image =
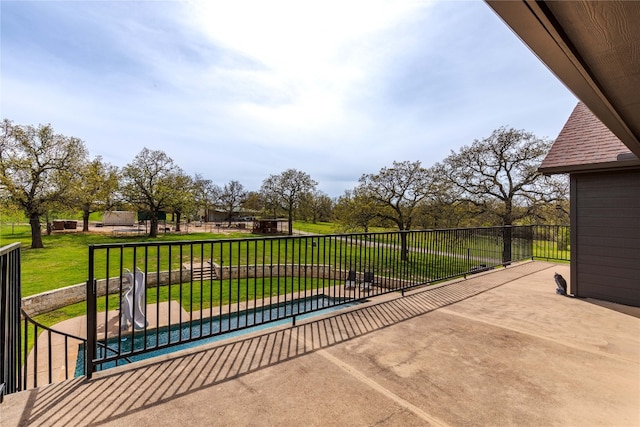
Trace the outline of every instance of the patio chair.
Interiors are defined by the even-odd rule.
[[[360,289],[361,289],[368,292],[372,289],[370,288],[375,285],[375,277],[373,272],[369,271],[364,273],[363,280],[360,284]]]
[[[356,271],[352,270],[349,270],[348,273],[345,285],[345,289],[355,289],[357,286],[357,276]]]

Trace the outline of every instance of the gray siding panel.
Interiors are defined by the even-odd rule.
[[[617,250],[622,254],[627,253],[632,257],[633,250],[638,248],[639,239],[632,238],[628,237],[629,232],[628,230],[625,234],[617,235],[614,230],[610,230],[611,235],[604,237],[590,235],[590,236],[579,235],[583,239],[581,249],[593,254],[606,255],[610,253],[602,251]]]
[[[630,201],[624,202],[616,199],[615,203],[619,203],[619,208],[613,207],[600,208],[592,206],[587,206],[583,205],[578,208],[584,209],[589,213],[584,216],[583,220],[588,224],[590,223],[596,225],[602,224],[604,218],[610,219],[629,219],[634,218],[637,212],[634,212],[633,203]],[[615,228],[620,228],[622,224],[610,221],[609,225]],[[627,225],[636,229],[637,225],[632,222]],[[601,202],[608,199],[601,199]]]
[[[596,266],[600,263],[603,262],[613,268],[618,269],[623,269],[627,267],[629,262],[629,257],[620,257],[608,255],[609,256],[589,255],[583,254],[581,259],[582,265],[592,266]]]
[[[572,180],[575,209],[576,256],[571,259],[575,262],[576,280],[575,292],[577,296],[595,298],[633,305],[640,306],[640,170],[633,171],[579,174],[574,175]]]
[[[606,285],[593,284],[590,288],[588,297],[629,305],[638,306],[638,301],[640,301],[640,289],[622,289],[613,287]]]
[[[588,275],[594,283],[606,283],[610,286],[614,285],[617,287],[625,289],[631,289],[636,287],[638,278],[634,272],[626,268],[627,264],[623,265],[613,262],[609,259],[605,259],[597,264],[597,265],[585,263],[581,265],[581,271],[583,275]],[[605,265],[608,267],[604,273],[601,265]]]

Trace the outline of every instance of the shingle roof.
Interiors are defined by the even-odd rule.
[[[630,152],[629,148],[620,141],[583,103],[579,101],[541,165],[539,170],[544,173],[563,173],[575,171],[614,167],[629,166],[629,161],[618,160],[618,155]],[[638,162],[636,157],[632,156],[631,164]]]

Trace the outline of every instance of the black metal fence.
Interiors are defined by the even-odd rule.
[[[541,259],[555,261],[570,261],[570,226],[566,225],[536,225],[532,227],[533,236],[532,247],[534,259]]]
[[[357,303],[365,298],[477,273],[525,259],[569,260],[569,226],[518,226],[484,228],[302,236],[196,241],[93,245],[89,247],[89,276],[87,284],[87,338],[52,330],[31,319],[23,312],[20,321],[20,269],[19,244],[1,249],[2,285],[1,291],[2,311],[2,364],[0,384],[5,394],[79,375],[90,376],[95,371],[225,336],[229,332],[279,321],[291,322],[310,313]]]
[[[135,360],[170,351],[170,347],[187,345],[194,341],[213,338],[226,333],[286,319],[295,323],[297,317],[308,313],[354,303],[368,297],[411,288],[469,274],[473,274],[520,260],[533,258],[535,228],[531,226],[463,229],[297,236],[221,240],[92,245],[89,249],[88,314],[86,360],[86,374],[120,364],[123,359]]]
[[[20,242],[0,248],[0,309],[1,313],[0,324],[0,403],[4,395],[50,383],[55,381],[74,377],[76,353],[86,342],[85,338],[54,330],[43,325],[32,319],[21,307],[21,289]]]
[[[21,383],[21,390],[25,390],[78,376],[81,372],[76,368],[78,353],[86,344],[86,339],[82,337],[50,328],[31,318],[27,313],[22,310],[22,335],[23,339],[22,354],[22,362],[20,375]]]
[[[20,333],[21,329],[20,316],[21,303],[20,272],[20,243],[16,243],[0,248],[0,364],[0,403],[4,395],[20,390],[20,360],[21,338]]]

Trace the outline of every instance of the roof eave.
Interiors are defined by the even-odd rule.
[[[576,52],[563,30],[555,20],[544,1],[536,0],[505,1],[499,0],[484,0],[496,13],[546,66],[564,83],[566,87],[576,95],[636,156],[640,157],[640,136],[633,133],[620,113],[614,101],[610,100],[603,91],[600,84],[582,60],[580,52]]]
[[[623,161],[618,161],[590,164],[568,165],[549,167],[541,167],[537,170],[544,175],[546,175],[591,172],[606,172],[640,168],[640,160],[627,160]]]

